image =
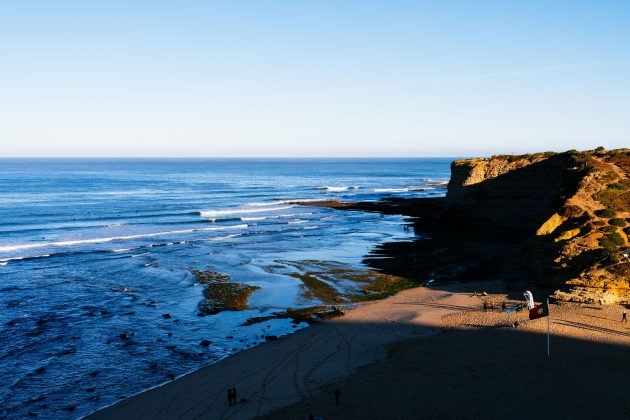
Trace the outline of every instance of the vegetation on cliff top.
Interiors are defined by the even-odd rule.
[[[555,296],[560,299],[590,302],[630,302],[630,286],[628,277],[620,274],[625,272],[621,267],[630,265],[627,255],[630,250],[627,232],[623,231],[630,213],[630,150],[624,149],[608,151],[601,147],[594,150],[582,152],[570,151],[570,162],[581,169],[584,174],[574,193],[564,196],[565,204],[560,211],[561,221],[555,230],[549,233],[549,237],[533,243],[532,247],[538,247],[550,256],[540,262],[549,270],[547,275],[553,278],[554,274],[565,273],[564,278],[569,277],[567,282],[573,289],[567,292],[558,291]],[[540,258],[542,253],[535,253]]]

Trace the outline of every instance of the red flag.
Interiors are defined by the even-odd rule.
[[[549,315],[549,308],[547,303],[546,302],[541,305],[538,305],[533,308],[529,311],[529,316],[530,320],[531,320],[547,316]]]

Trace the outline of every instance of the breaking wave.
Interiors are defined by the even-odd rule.
[[[358,189],[361,187],[355,186],[321,186],[316,189],[323,190],[334,192],[339,192],[346,191],[352,189]]]
[[[161,232],[142,234],[122,236],[76,240],[62,241],[41,243],[23,244],[0,246],[0,252],[9,252],[19,250],[34,249],[38,248],[71,246],[83,244],[97,244],[115,241],[155,237],[167,235],[190,233],[208,231],[232,229],[243,229],[248,227],[247,223],[238,225],[214,227],[192,229],[178,230]]]
[[[243,221],[257,221],[269,219],[287,218],[291,217],[295,217],[311,215],[313,213],[295,213],[291,214],[284,214],[267,216],[251,217],[241,217],[240,220]]]
[[[199,216],[205,217],[214,218],[222,216],[244,214],[259,213],[275,211],[284,210],[289,209],[295,206],[284,206],[282,207],[259,208],[253,209],[247,209],[239,208],[228,210],[199,211]]]

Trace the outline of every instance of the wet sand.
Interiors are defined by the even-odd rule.
[[[528,321],[526,311],[515,313],[483,312],[481,298],[469,292],[481,289],[500,291],[500,283],[409,289],[385,300],[363,304],[345,315],[240,353],[167,384],[135,396],[94,414],[89,418],[170,419],[174,418],[249,419],[260,416],[270,419],[288,419],[307,418],[310,413],[328,419],[385,418],[525,418],[531,416],[589,418],[601,417],[622,418],[630,408],[627,392],[630,387],[630,326],[620,323],[622,308],[569,305],[552,306],[552,356],[546,357],[546,318]],[[238,398],[248,400],[229,407],[227,400],[227,389],[234,386],[238,389]],[[341,404],[335,407],[333,390],[341,389]],[[490,295],[495,302],[506,300],[506,295]],[[511,327],[518,319],[520,326]]]

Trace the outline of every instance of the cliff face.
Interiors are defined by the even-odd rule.
[[[482,277],[502,278],[511,283],[532,283],[555,291],[558,299],[602,303],[623,302],[630,303],[629,281],[630,277],[628,240],[630,216],[630,149],[610,151],[599,150],[582,152],[546,153],[518,156],[501,156],[454,161],[451,166],[452,174],[446,198],[441,201],[414,201],[408,214],[417,216],[416,232],[432,237],[430,241],[419,241],[408,247],[402,244],[385,246],[385,253],[408,254],[404,274],[417,273],[439,280],[453,278],[478,280]],[[388,262],[373,260],[374,264],[393,270],[400,270]]]
[[[503,237],[498,230],[511,235],[514,240],[522,243],[521,254],[510,259],[515,268],[519,267],[521,273],[556,286],[566,284],[570,290],[556,292],[557,299],[605,303],[620,302],[630,303],[628,259],[628,223],[630,215],[630,181],[627,170],[630,153],[626,149],[608,152],[604,150],[555,154],[546,153],[522,156],[501,156],[485,159],[473,159],[453,162],[447,197],[452,212],[456,212],[468,229],[497,238]]]
[[[567,196],[574,194],[587,171],[568,154],[544,154],[520,156],[499,156],[483,159],[458,160],[451,164],[452,176],[448,186],[447,199],[451,221],[459,221],[460,229],[469,230],[469,235],[487,236],[509,240],[513,242],[522,241],[552,216],[556,209],[560,207]]]
[[[528,156],[498,156],[490,158],[478,158],[453,161],[451,165],[451,177],[448,186],[447,196],[453,198],[467,195],[471,190],[465,187],[477,184],[495,178],[508,172],[528,166],[545,158],[544,154]]]

